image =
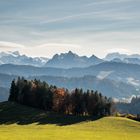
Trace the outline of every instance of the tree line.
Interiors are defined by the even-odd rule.
[[[9,101],[13,101],[22,104],[42,109],[48,111],[52,111],[60,113],[76,115],[82,115],[99,116],[110,115],[111,113],[111,109],[112,103],[111,99],[104,96],[100,93],[98,91],[88,90],[86,92],[81,89],[76,88],[75,90],[71,91],[67,89],[61,88],[59,88],[55,86],[49,85],[45,82],[41,82],[41,81],[36,79],[32,80],[26,80],[26,79],[22,77],[18,77],[18,79],[12,81],[10,90]]]

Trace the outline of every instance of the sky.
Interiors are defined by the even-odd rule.
[[[0,0],[0,51],[18,51],[22,54],[35,57],[36,56],[41,56],[50,58],[57,53],[67,52],[70,50],[80,55],[85,55],[90,56],[94,54],[102,59],[107,53],[117,52],[129,54],[140,54],[140,0]]]

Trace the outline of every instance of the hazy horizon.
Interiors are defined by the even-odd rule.
[[[66,0],[38,0],[5,0],[0,2],[0,21],[1,19],[0,28],[0,51],[18,51],[22,54],[25,54],[32,57],[39,56],[51,58],[55,54],[65,53],[70,50],[75,53],[81,56],[84,55],[88,56],[95,55],[101,58],[105,57],[106,54],[112,52],[116,52],[128,54],[140,54],[140,14],[139,16],[140,10],[140,0],[119,0],[115,1],[109,0],[77,0],[79,1],[71,0],[72,1]]]

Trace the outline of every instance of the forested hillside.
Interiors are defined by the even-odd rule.
[[[66,89],[58,88],[55,86],[49,85],[45,82],[41,82],[40,80],[32,80],[30,81],[19,77],[17,80],[13,80],[11,86],[10,92],[9,101],[13,101],[22,104],[38,108],[43,109],[47,111],[52,111],[66,114],[81,115],[92,115],[99,116],[110,115],[111,111],[112,100],[104,96],[100,93],[98,91],[88,90],[86,92],[81,89],[76,89],[72,91],[70,91]]]

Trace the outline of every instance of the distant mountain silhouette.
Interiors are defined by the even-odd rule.
[[[0,73],[1,73],[24,76],[28,77],[29,76],[33,76],[37,75],[39,76],[44,75],[49,76],[53,76],[72,77],[82,77],[86,75],[89,75],[96,76],[100,79],[104,79],[105,78],[117,81],[120,81],[128,83],[139,86],[140,84],[140,65],[132,64],[121,63],[115,62],[104,62],[99,64],[84,68],[75,68],[65,69],[59,68],[43,67],[39,67],[20,65],[14,65],[10,64],[0,65]]]
[[[83,56],[79,56],[76,54],[70,51],[67,53],[62,53],[59,55],[57,54],[53,56],[53,58],[48,61],[46,65],[48,67],[64,68],[82,67],[87,67],[93,65],[99,64],[100,63],[104,61],[93,55],[91,57]]]
[[[105,58],[103,59],[109,61],[110,61],[117,58],[118,59],[122,60],[127,57],[129,56],[125,54],[121,54],[117,52],[113,53],[111,53],[107,54]]]
[[[140,55],[138,54],[129,55],[125,54],[115,53],[111,53],[107,55],[104,59],[104,60],[108,61],[119,62],[132,64],[136,64],[140,65]]]
[[[117,53],[111,53],[107,55],[104,59],[104,60],[99,58],[94,55],[93,55],[90,57],[84,56],[80,56],[70,51],[67,53],[61,53],[60,55],[56,54],[54,55],[52,59],[50,59],[43,57],[34,57],[36,58],[25,56],[27,55],[22,55],[17,51],[13,52],[0,52],[0,65],[5,64],[23,65],[27,65],[39,67],[45,67],[62,68],[66,69],[71,68],[81,68],[88,67],[93,65],[97,65],[101,63],[106,61],[115,62],[132,64],[136,64],[140,65],[140,55],[137,54],[129,55]]]
[[[17,51],[13,52],[1,52],[0,55],[0,64],[8,64],[23,65],[28,65],[39,66],[39,67],[43,66],[47,63],[48,59],[47,58],[39,57],[34,57],[36,58],[29,57],[25,55],[22,55]]]

